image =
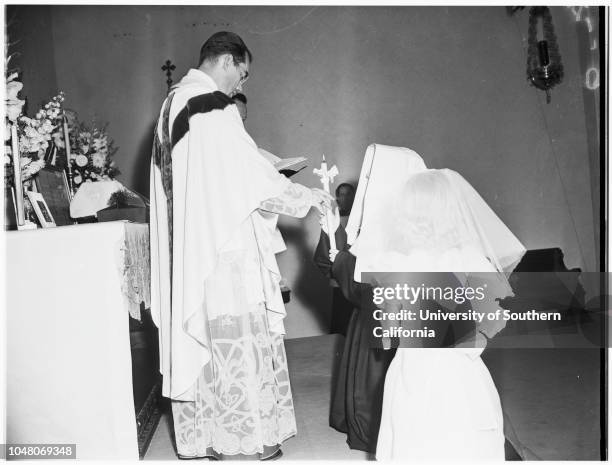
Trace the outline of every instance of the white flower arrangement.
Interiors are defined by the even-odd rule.
[[[34,118],[30,118],[22,114],[25,101],[19,98],[18,94],[23,89],[23,84],[17,80],[19,74],[11,73],[6,79],[6,98],[5,102],[6,114],[5,124],[6,128],[5,142],[9,140],[11,135],[10,124],[16,125],[18,138],[20,167],[21,167],[21,182],[27,181],[45,166],[44,156],[51,139],[51,134],[59,124],[62,105],[64,99],[63,92],[54,97],[38,111]],[[5,185],[14,185],[12,166],[13,162],[9,147],[5,146],[4,168],[5,174]]]
[[[51,140],[53,132],[61,126],[61,122],[62,104],[64,100],[64,95],[62,91],[54,97],[39,110],[34,118],[30,118],[24,115],[19,117],[17,120],[19,136],[19,147],[21,155],[32,157],[43,158]]]
[[[27,180],[34,176],[39,171],[45,166],[46,162],[42,159],[33,160],[33,159],[26,157],[20,157],[21,169],[21,174],[22,180]]]
[[[109,137],[106,131],[106,126],[100,128],[93,122],[90,128],[82,122],[77,126],[75,123],[70,129],[71,160],[70,161],[73,174],[73,182],[76,187],[85,182],[91,182],[114,179],[119,172],[112,158],[117,150],[114,146],[114,142]]]
[[[66,145],[63,123],[64,111],[63,107],[64,93],[60,92],[37,111],[34,118],[21,114],[26,100],[19,99],[18,95],[24,85],[17,80],[17,73],[11,73],[6,80],[6,141],[11,138],[9,124],[15,124],[17,128],[22,183],[29,180],[45,166],[45,155],[50,146],[54,145],[58,150],[58,154],[63,156],[64,164],[60,161],[60,166],[70,163],[73,174],[73,183],[76,188],[84,182],[89,182],[114,179],[119,172],[112,158],[116,150],[106,131],[106,126],[99,128],[92,124],[91,128],[78,121],[73,111],[69,119],[70,145],[71,153],[70,160],[66,160]],[[6,185],[12,185],[12,161],[10,147],[6,147],[4,159]]]
[[[6,113],[8,122],[14,123],[21,114],[25,101],[18,98],[18,93],[22,90],[23,86],[22,82],[17,81],[18,73],[12,73],[7,77],[6,88]],[[10,131],[6,131],[6,141],[10,136]]]

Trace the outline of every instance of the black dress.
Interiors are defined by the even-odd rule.
[[[339,431],[347,434],[347,443],[351,449],[355,449],[371,453],[375,453],[382,410],[382,400],[386,373],[396,350],[385,350],[372,348],[372,332],[375,322],[372,317],[374,306],[372,302],[372,289],[370,285],[355,282],[353,278],[356,258],[346,250],[345,235],[336,233],[337,246],[340,250],[331,268],[331,275],[337,282],[344,297],[352,303],[354,308],[348,324],[343,352],[332,394],[329,422],[332,427]],[[319,266],[331,265],[327,252],[322,247],[318,247],[315,260]],[[364,307],[361,302],[370,302]]]
[[[334,333],[341,334],[346,337],[347,335],[347,330],[354,306],[344,295],[331,275],[332,264],[329,260],[328,256],[330,247],[329,238],[322,230],[315,254],[314,260],[321,271],[331,281],[332,289],[331,319],[330,326],[330,333]],[[336,239],[337,243],[346,244],[346,233],[343,227],[339,227],[336,233]]]

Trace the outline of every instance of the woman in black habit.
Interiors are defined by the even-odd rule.
[[[338,369],[336,383],[333,388],[329,420],[329,425],[339,431],[347,434],[347,443],[351,449],[356,449],[375,454],[377,436],[381,414],[385,375],[396,349],[386,350],[371,347],[372,330],[376,322],[372,318],[372,311],[376,308],[372,303],[372,287],[368,284],[358,283],[353,280],[355,257],[347,250],[346,233],[340,225],[336,238],[339,251],[333,263],[329,259],[329,240],[325,232],[325,241],[321,241],[315,256],[318,265],[330,269],[331,275],[337,282],[342,293],[354,307],[349,322],[340,365]],[[372,304],[364,307],[363,302]],[[344,237],[344,242],[338,238]]]
[[[341,360],[337,373],[336,383],[333,387],[329,421],[330,426],[346,434],[348,447],[375,454],[381,415],[385,375],[396,351],[374,348],[372,332],[376,324],[372,317],[372,311],[376,308],[372,299],[372,286],[354,280],[356,263],[356,258],[348,249],[355,245],[363,224],[377,222],[377,215],[392,212],[382,212],[380,201],[390,192],[399,192],[402,184],[412,173],[426,168],[422,160],[413,150],[374,144],[367,149],[353,206],[346,230],[335,221],[337,254],[332,264],[329,258],[329,239],[324,228],[325,221],[321,221],[324,230],[315,254],[315,261],[324,274],[335,279],[342,293],[354,306],[349,322]],[[367,249],[370,241],[375,241],[375,237],[365,237],[359,244],[360,250]]]

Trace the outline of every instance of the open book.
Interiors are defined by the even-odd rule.
[[[281,158],[276,156],[269,152],[263,149],[259,148],[258,150],[262,156],[272,163],[273,166],[281,173],[288,177],[289,177],[306,167],[308,159],[305,157]]]

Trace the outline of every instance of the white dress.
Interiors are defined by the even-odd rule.
[[[378,439],[376,458],[382,460],[426,459],[431,460],[504,460],[503,414],[498,393],[488,370],[480,358],[481,349],[461,349],[443,348],[423,349],[399,348],[386,375],[381,423]],[[420,251],[408,256],[386,254],[384,261],[388,270],[405,271],[493,271],[493,267],[483,256],[474,250],[453,250],[436,255]]]

